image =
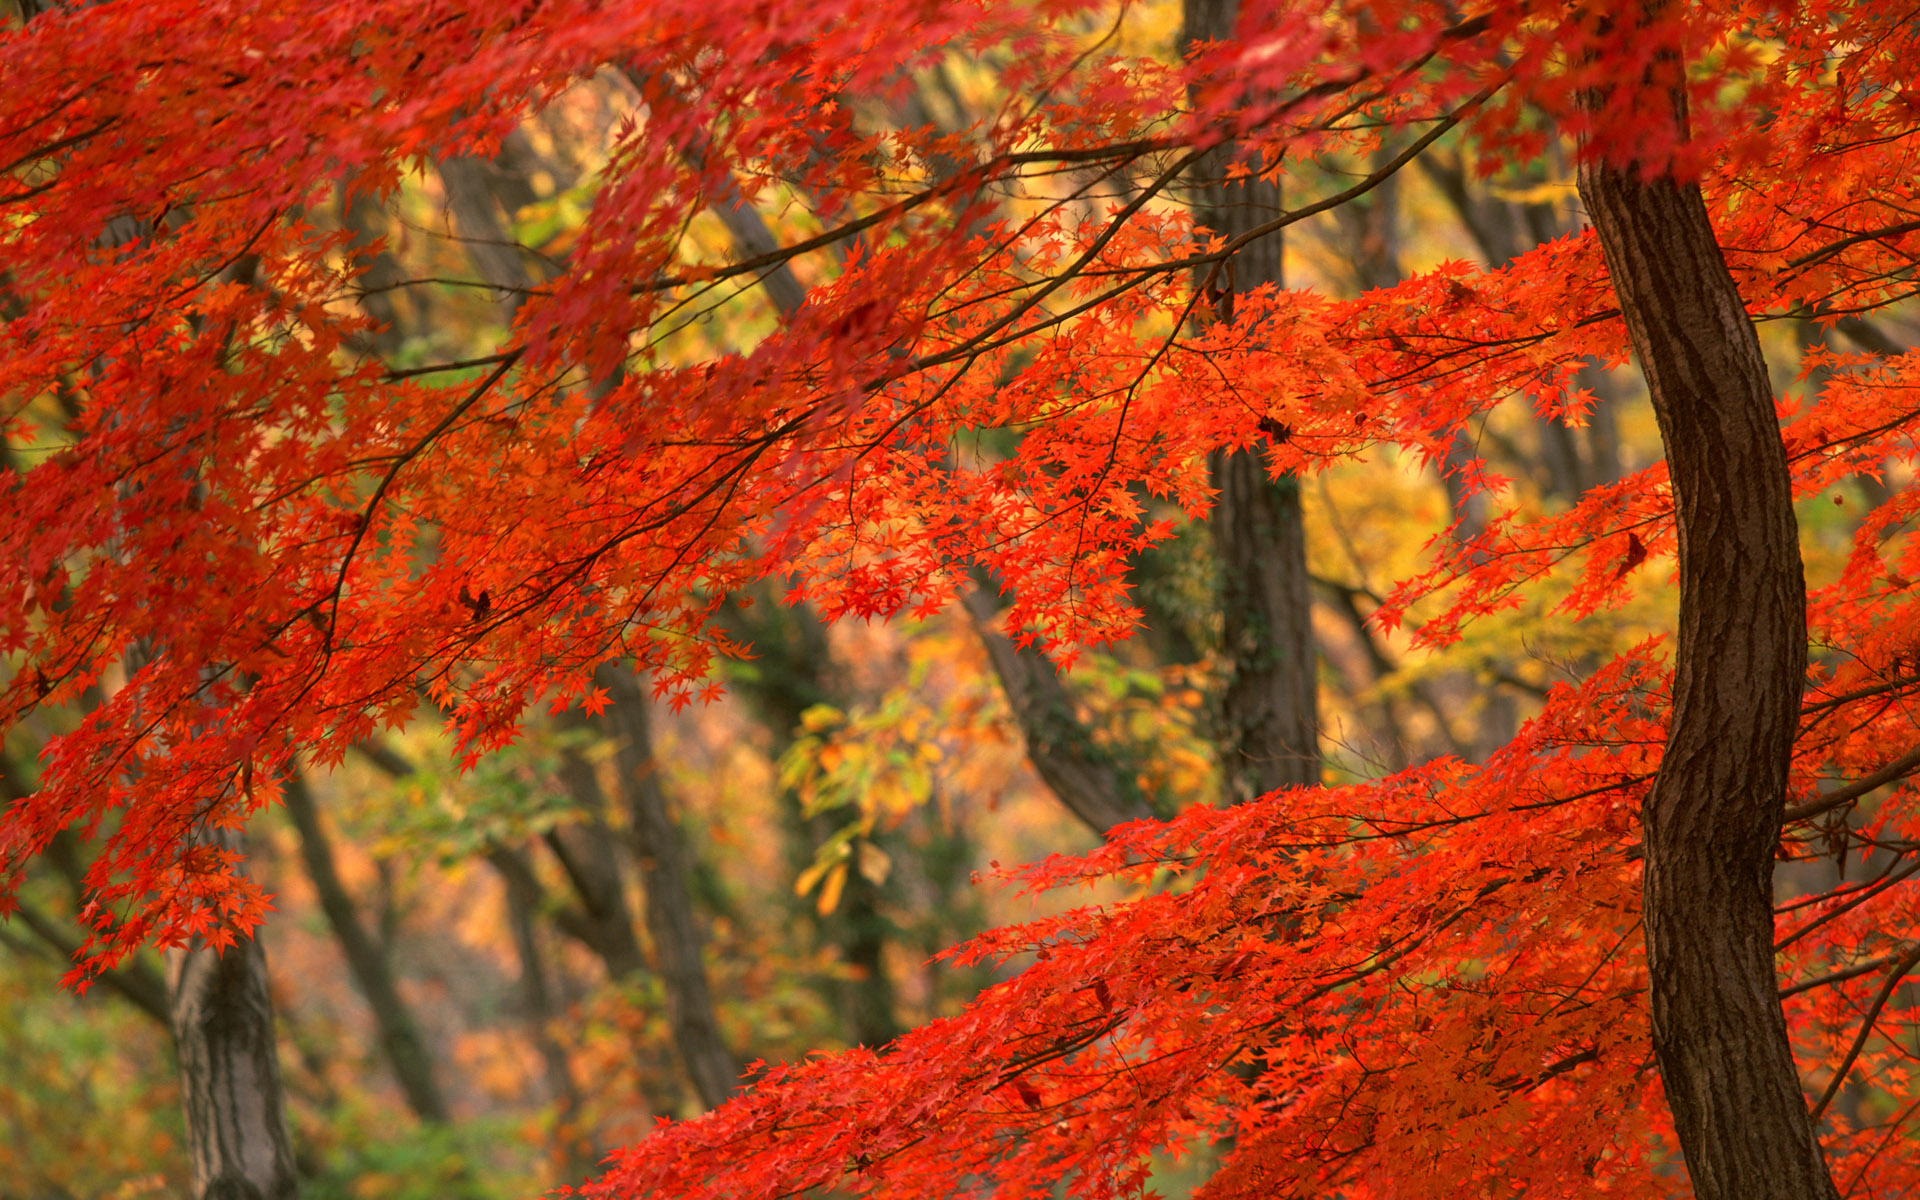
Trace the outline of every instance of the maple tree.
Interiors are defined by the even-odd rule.
[[[1569,621],[1618,605],[1678,561],[1678,636],[1644,642],[1548,694],[1538,714],[1481,764],[1440,757],[1372,782],[1280,789],[1247,803],[1110,826],[1101,849],[1013,873],[1037,890],[1119,879],[1138,896],[984,934],[954,960],[1036,959],[967,1009],[871,1048],[774,1069],[703,1119],[664,1127],[615,1155],[596,1191],[669,1195],[783,1194],[818,1185],[914,1196],[973,1180],[999,1194],[1124,1194],[1145,1184],[1149,1153],[1222,1146],[1206,1195],[1680,1192],[1716,1197],[1902,1194],[1915,1176],[1908,1080],[1913,858],[1914,491],[1895,488],[1860,524],[1844,566],[1804,588],[1794,506],[1856,476],[1909,477],[1913,355],[1810,353],[1818,389],[1775,389],[1754,322],[1856,319],[1911,294],[1914,24],[1872,4],[1515,4],[1466,13],[1415,0],[1262,8],[1177,61],[1125,47],[1126,12],[1072,4],[354,3],[317,11],[145,2],[51,9],[5,32],[0,367],[12,466],[0,533],[8,726],[78,703],[85,720],[47,743],[37,788],[9,804],[0,834],[8,890],[64,830],[96,838],[78,983],[147,945],[229,947],[267,912],[228,835],[277,794],[294,756],[323,765],[438,704],[469,762],[514,740],[530,702],[595,714],[615,700],[595,669],[630,661],[676,704],[711,695],[716,660],[748,654],[727,613],[767,579],[830,619],[937,613],[984,575],[1013,603],[976,616],[1059,661],[1133,626],[1126,565],[1213,505],[1210,454],[1302,479],[1369,452],[1445,462],[1458,488],[1495,487],[1453,449],[1462,430],[1507,400],[1577,424],[1583,368],[1638,357],[1669,456],[1554,511],[1502,510],[1444,540],[1372,617],[1438,646],[1558,577]],[[415,165],[487,153],[530,111],[611,70],[635,96],[579,225],[522,284],[494,351],[453,361],[385,361],[360,296],[371,250],[311,217],[336,187],[377,199]],[[1592,228],[1480,268],[1454,260],[1351,299],[1241,284],[1264,237],[1358,198],[1442,144],[1465,146],[1485,173],[1536,163],[1571,136]],[[996,62],[1010,102],[972,129],[877,125],[861,108],[948,53]],[[1250,225],[1197,222],[1183,191],[1206,175],[1230,207],[1302,159],[1374,154],[1370,173]],[[751,345],[715,353],[694,338],[711,310],[763,284],[778,311]],[[764,248],[714,254],[689,235],[702,216],[746,205],[783,214]],[[1777,903],[1775,860],[1853,854],[1873,873]],[[1870,1101],[1836,1110],[1848,1080],[1871,1080]]]

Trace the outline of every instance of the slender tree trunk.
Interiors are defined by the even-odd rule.
[[[288,1129],[265,950],[255,931],[221,950],[198,938],[165,952],[168,1017],[175,1044],[191,1182],[190,1200],[291,1200],[298,1195],[297,1166]],[[235,829],[204,825],[193,835],[192,844],[238,853],[242,848],[241,836]],[[151,659],[152,647],[142,640],[128,649],[127,666],[130,675]]]
[[[977,587],[961,597],[1026,741],[1029,760],[1036,772],[1074,816],[1103,838],[1114,825],[1153,816],[1150,808],[1115,762],[1099,752],[1075,715],[1070,693],[1052,663],[1040,652],[1015,646],[997,627],[998,605],[989,592]],[[714,210],[730,231],[741,256],[763,255],[778,244],[757,212],[734,196],[728,196]],[[760,278],[780,316],[790,319],[808,295],[785,263]],[[865,1031],[861,1043],[883,1030],[892,1030],[883,1041],[899,1032],[890,1015],[881,1017],[883,1006],[870,995],[861,1001],[869,1017],[854,1023]],[[862,896],[868,885],[857,877],[850,879],[845,902],[850,910],[864,911],[874,898]],[[916,93],[909,122],[926,118]],[[943,165],[957,170],[957,159]]]
[[[1255,450],[1211,456],[1212,481],[1220,493],[1210,523],[1221,579],[1220,599],[1228,676],[1220,697],[1220,743],[1230,799],[1247,800],[1280,787],[1319,783],[1316,663],[1311,621],[1311,598],[1300,490],[1295,478],[1270,479],[1263,456]],[[1225,176],[1235,148],[1228,144],[1201,162],[1195,220],[1222,235],[1233,237],[1277,216],[1282,208],[1278,182],[1248,177],[1230,181]],[[1283,241],[1270,234],[1240,249],[1218,282],[1242,292],[1263,284],[1282,285]],[[1239,0],[1184,0],[1186,41],[1223,41],[1234,36]]]
[[[565,1051],[548,1028],[555,1015],[536,923],[536,909],[543,897],[524,862],[516,860],[516,851],[495,847],[488,856],[505,883],[508,921],[521,967],[522,1015],[543,1065],[545,1089],[556,1110],[551,1150],[558,1172],[570,1183],[590,1174],[600,1154],[577,1119],[583,1104]]]
[[[1680,612],[1671,722],[1663,762],[1642,813],[1645,855],[1644,902],[1655,1051],[1695,1192],[1704,1200],[1822,1200],[1837,1196],[1809,1119],[1776,992],[1771,877],[1806,664],[1805,597],[1788,468],[1761,346],[1719,251],[1699,187],[1663,176],[1646,179],[1638,166],[1591,162],[1581,167],[1580,190],[1599,237],[1666,445],[1679,525]],[[1672,116],[1685,136],[1684,92],[1673,90]],[[1668,58],[1655,66],[1677,76],[1680,64]]]
[[[197,940],[166,953],[166,1008],[175,1043],[191,1172],[191,1200],[291,1200],[298,1195],[296,1165],[286,1119],[265,953],[257,938],[249,935],[221,952]],[[114,248],[155,233],[146,219],[127,214],[110,220],[96,241],[101,248]],[[227,265],[217,276],[219,282],[253,283],[254,260],[248,256]],[[62,6],[59,0],[18,0],[20,18],[25,22]],[[241,840],[234,830],[214,829],[202,834],[201,843],[237,850]],[[153,648],[143,640],[130,647],[125,666],[129,677],[148,659]],[[69,420],[79,413],[63,396]]]
[[[285,1117],[264,949],[256,938],[246,938],[220,952],[197,942],[167,954],[171,1023],[177,1049],[194,1200],[290,1200],[298,1194],[294,1157]],[[234,846],[238,836],[223,830],[214,839]]]
[[[374,1015],[382,1050],[413,1111],[425,1122],[446,1123],[449,1114],[435,1078],[434,1063],[409,1007],[400,994],[386,945],[362,921],[357,904],[338,874],[331,841],[324,828],[313,796],[303,776],[297,772],[289,776],[282,791],[283,804],[299,835],[302,859],[325,916],[342,949],[355,982]]]
[[[543,839],[563,868],[579,906],[561,928],[577,935],[604,963],[610,978],[620,980],[644,974],[648,962],[636,931],[626,892],[626,878],[617,851],[618,839],[607,822],[608,797],[603,793],[595,764],[581,750],[569,748],[563,755],[559,776],[585,820],[548,831]],[[606,719],[571,712],[560,718],[558,728],[588,730],[601,739],[619,736]]]
[[[629,671],[603,667],[595,679],[613,695],[612,703],[598,720],[615,742],[619,785],[627,800],[632,844],[640,869],[644,894],[644,915],[667,1003],[668,1017],[681,1058],[704,1106],[715,1108],[739,1088],[742,1068],[720,1032],[704,957],[705,937],[693,910],[688,858],[679,827],[673,819],[654,759],[646,691]]]
[[[1491,269],[1501,268],[1542,242],[1576,231],[1577,225],[1567,220],[1556,205],[1502,200],[1483,184],[1476,184],[1464,157],[1423,154],[1416,162],[1454,212]],[[1578,371],[1577,385],[1598,397],[1587,418],[1584,438],[1562,417],[1542,417],[1535,420],[1544,477],[1541,481],[1544,493],[1574,502],[1589,488],[1616,481],[1621,473],[1613,410],[1618,398],[1608,369],[1591,362]]]
[[[741,1067],[720,1033],[704,960],[705,937],[694,912],[686,852],[656,772],[644,691],[629,671],[604,666],[595,679],[615,697],[606,712],[576,722],[614,743],[617,793],[629,816],[628,840],[641,875],[644,919],[654,947],[652,968],[661,981],[676,1051],[704,1107],[716,1107],[737,1088]],[[626,900],[614,833],[604,820],[608,805],[593,764],[578,752],[569,752],[561,773],[564,784],[590,819],[581,825],[554,830],[546,840],[567,873],[580,906],[561,925],[599,954],[613,980],[637,977],[649,968]]]
[[[679,1056],[704,1106],[714,1108],[738,1088],[742,1066],[721,1037],[704,962],[705,939],[693,912],[686,852],[655,771],[645,692],[628,671],[606,668],[596,678],[615,697],[611,709],[583,723],[615,741],[618,784],[629,813],[631,842],[640,867],[645,918]],[[547,840],[566,871],[583,908],[575,930],[602,957],[613,979],[635,975],[646,966],[625,899],[608,827],[604,822],[605,802],[590,762],[569,754],[563,781],[594,817],[583,828],[556,831]],[[470,258],[482,278],[500,288],[502,306],[511,319],[533,281],[520,250],[510,242],[488,165],[480,160],[453,157],[439,164],[449,203]],[[724,211],[737,238],[757,228],[762,238],[771,238],[752,210],[738,204]],[[798,305],[800,298],[784,268],[769,285],[783,315]]]

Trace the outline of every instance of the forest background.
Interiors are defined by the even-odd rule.
[[[774,578],[715,593],[703,614],[719,652],[698,666],[662,659],[656,687],[618,663],[594,664],[508,734],[462,708],[472,678],[422,682],[411,718],[369,726],[328,762],[294,759],[241,841],[246,872],[272,900],[258,931],[299,1188],[307,1197],[523,1196],[592,1175],[606,1153],[725,1102],[741,1078],[822,1049],[893,1046],[908,1029],[960,1013],[1037,958],[946,955],[984,931],[1180,889],[1176,878],[1103,868],[1084,891],[1019,886],[999,866],[1093,851],[1124,822],[1223,808],[1282,787],[1448,779],[1567,738],[1570,695],[1661,696],[1655,640],[1674,629],[1673,524],[1654,410],[1621,342],[1609,353],[1562,355],[1555,394],[1515,387],[1436,435],[1380,440],[1262,417],[1218,448],[1204,476],[1249,521],[1244,535],[1154,479],[1133,483],[1134,520],[1157,531],[1100,560],[1126,588],[1132,637],[1047,658],[1077,635],[976,563],[929,600],[884,571],[832,598]],[[597,247],[582,240],[660,79],[629,65],[585,74],[452,151],[424,155],[375,187],[346,173],[299,218],[353,284],[334,297],[348,330],[331,352],[402,379],[452,363],[482,391],[551,283]],[[79,824],[19,861],[0,950],[0,1197],[182,1195],[191,1184],[168,966],[156,950],[98,921],[102,829]],[[1377,96],[1373,116],[1286,159],[1284,197],[1344,197],[1241,249],[1231,278],[1202,265],[1173,283],[1205,301],[1195,326],[1231,328],[1236,298],[1278,283],[1336,305],[1395,289],[1442,314],[1488,304],[1480,274],[1577,253],[1588,224],[1576,184],[1577,132],[1526,109],[1501,114],[1537,152],[1505,162],[1473,140],[1420,125]],[[1854,922],[1795,966],[1831,1006],[1796,1031],[1803,1060],[1864,1064],[1814,1076],[1810,1089],[1844,1126],[1855,1185],[1903,1159],[1914,1007],[1898,882],[1912,872],[1877,791],[1907,774],[1904,651],[1881,648],[1881,707],[1796,769],[1820,817],[1869,797],[1786,847],[1774,887],[1780,910]],[[783,256],[827,226],[800,171],[713,184],[675,234],[675,262],[764,264],[739,287],[699,300],[647,352],[665,373],[745,361],[778,330],[801,327],[885,240]],[[795,153],[856,158],[905,130],[922,179],[963,173],[973,142],[1037,99],[1017,51],[924,58],[883,87],[819,97],[822,144]],[[977,227],[1151,212],[1168,247],[1184,247],[1189,217],[1231,238],[1249,210],[1283,211],[1280,185],[1243,176],[1228,144],[1171,186],[1146,172],[1055,170],[996,180],[960,212]],[[1892,561],[1911,474],[1903,409],[1872,436],[1828,429],[1839,450],[1799,477],[1799,546],[1809,589],[1838,586],[1868,544]],[[1863,378],[1920,338],[1899,264],[1874,277],[1871,303],[1783,305],[1757,329],[1783,413],[1806,415],[1834,379]],[[1232,7],[1188,1],[1065,15],[1049,28],[1074,61],[1179,62],[1234,38]],[[155,638],[76,686],[39,685],[13,646],[8,687],[38,692],[8,728],[0,776],[10,813],[27,813],[49,748],[130,684]],[[10,393],[7,469],[25,476],[92,429],[79,385]],[[1637,774],[1609,759],[1612,854],[1629,844],[1625,816],[1658,755],[1659,717],[1609,718]],[[1205,1184],[1228,1153],[1199,1138],[1156,1154],[1134,1184],[1178,1196]],[[1610,1051],[1562,1042],[1501,1103],[1552,1090]],[[1673,1136],[1656,1115],[1632,1132],[1653,1191],[1682,1186]],[[1021,428],[981,423],[954,435],[970,465],[1015,459]],[[453,623],[486,625],[504,593],[461,580]],[[1657,1079],[1644,1057],[1612,1102],[1658,1107]],[[822,328],[853,346],[885,320],[856,307]],[[1312,433],[1325,461],[1283,473],[1275,450]],[[1059,89],[1094,114],[1107,102],[1092,71]],[[0,305],[17,328],[36,300],[0,275]],[[416,548],[424,562],[461,534],[451,517]],[[1493,960],[1468,955],[1448,969],[1460,990]],[[154,235],[107,228],[87,236],[108,249]],[[25,200],[45,181],[26,161],[10,177]],[[1591,968],[1644,984],[1610,948]],[[1906,230],[1868,241],[1900,263]],[[1568,292],[1605,281],[1591,254]],[[1059,345],[998,365],[1009,380]],[[16,47],[30,33],[26,10],[7,27]],[[1644,1010],[1618,1017],[1644,1041]],[[827,148],[826,133],[875,139]],[[1628,914],[1607,935],[1638,938]]]

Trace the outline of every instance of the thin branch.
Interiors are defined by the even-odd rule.
[[[1899,960],[1900,954],[1890,954],[1780,988],[1778,994],[1782,999],[1841,982],[1883,969]]]
[[[1822,1095],[1809,1114],[1809,1125],[1817,1127],[1822,1115],[1843,1085],[1846,1077],[1870,1036],[1879,1015],[1906,974],[1920,963],[1920,945],[1916,945],[1898,960],[1888,974],[1879,992],[1864,1018],[1855,1040]]]
[[[1825,794],[1814,800],[1787,807],[1783,815],[1784,822],[1791,823],[1837,809],[1883,786],[1906,778],[1920,771],[1920,745],[1864,778]]]
[[[336,634],[339,604],[354,557],[371,526],[378,509],[401,470],[430,446],[435,440],[484,397],[524,353],[523,349],[516,349],[500,356],[496,369],[486,377],[433,428],[395,459],[370,498],[355,529],[352,539],[344,554],[329,600],[329,612],[326,623],[327,640],[330,652]]]
[[[430,374],[468,369],[473,367],[497,365],[517,358],[523,352],[517,349],[475,358],[437,363],[411,368],[388,370],[383,377],[390,382]]]
[[[1853,245],[1920,230],[1920,220],[1913,220],[1889,225],[1847,236],[1828,243],[1811,253],[1789,261],[1786,265],[1789,270],[1796,271],[1822,261]]]
[[[1920,860],[1916,860],[1897,872],[1885,876],[1874,884],[1862,888],[1855,892],[1847,902],[1819,915],[1797,930],[1775,943],[1775,952],[1779,953],[1809,933],[1920,872]]]
[[[167,985],[150,967],[140,961],[130,961],[124,966],[98,971],[90,979],[107,987],[165,1028],[171,1029]],[[80,955],[81,943],[64,932],[58,924],[27,903],[21,902],[15,910],[14,917],[49,948],[71,965]]]

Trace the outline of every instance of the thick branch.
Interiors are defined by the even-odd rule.
[[[93,976],[93,980],[112,991],[164,1026],[170,1022],[166,982],[145,963],[130,961],[119,967],[102,971]],[[69,965],[75,961],[81,946],[80,940],[70,935],[55,921],[23,901],[12,916]]]
[[[1825,813],[1841,807],[1883,786],[1906,778],[1920,770],[1920,745],[1916,747],[1866,777],[1822,795],[1816,799],[1788,807],[1783,813],[1784,821],[1789,823]]]
[[[1037,774],[1071,813],[1102,838],[1116,825],[1153,816],[1138,788],[1110,755],[1095,745],[1076,714],[1073,699],[1054,666],[1041,655],[1020,649],[999,628],[999,605],[986,591],[976,588],[964,594],[963,603],[982,642],[1026,744],[1028,759]]]

